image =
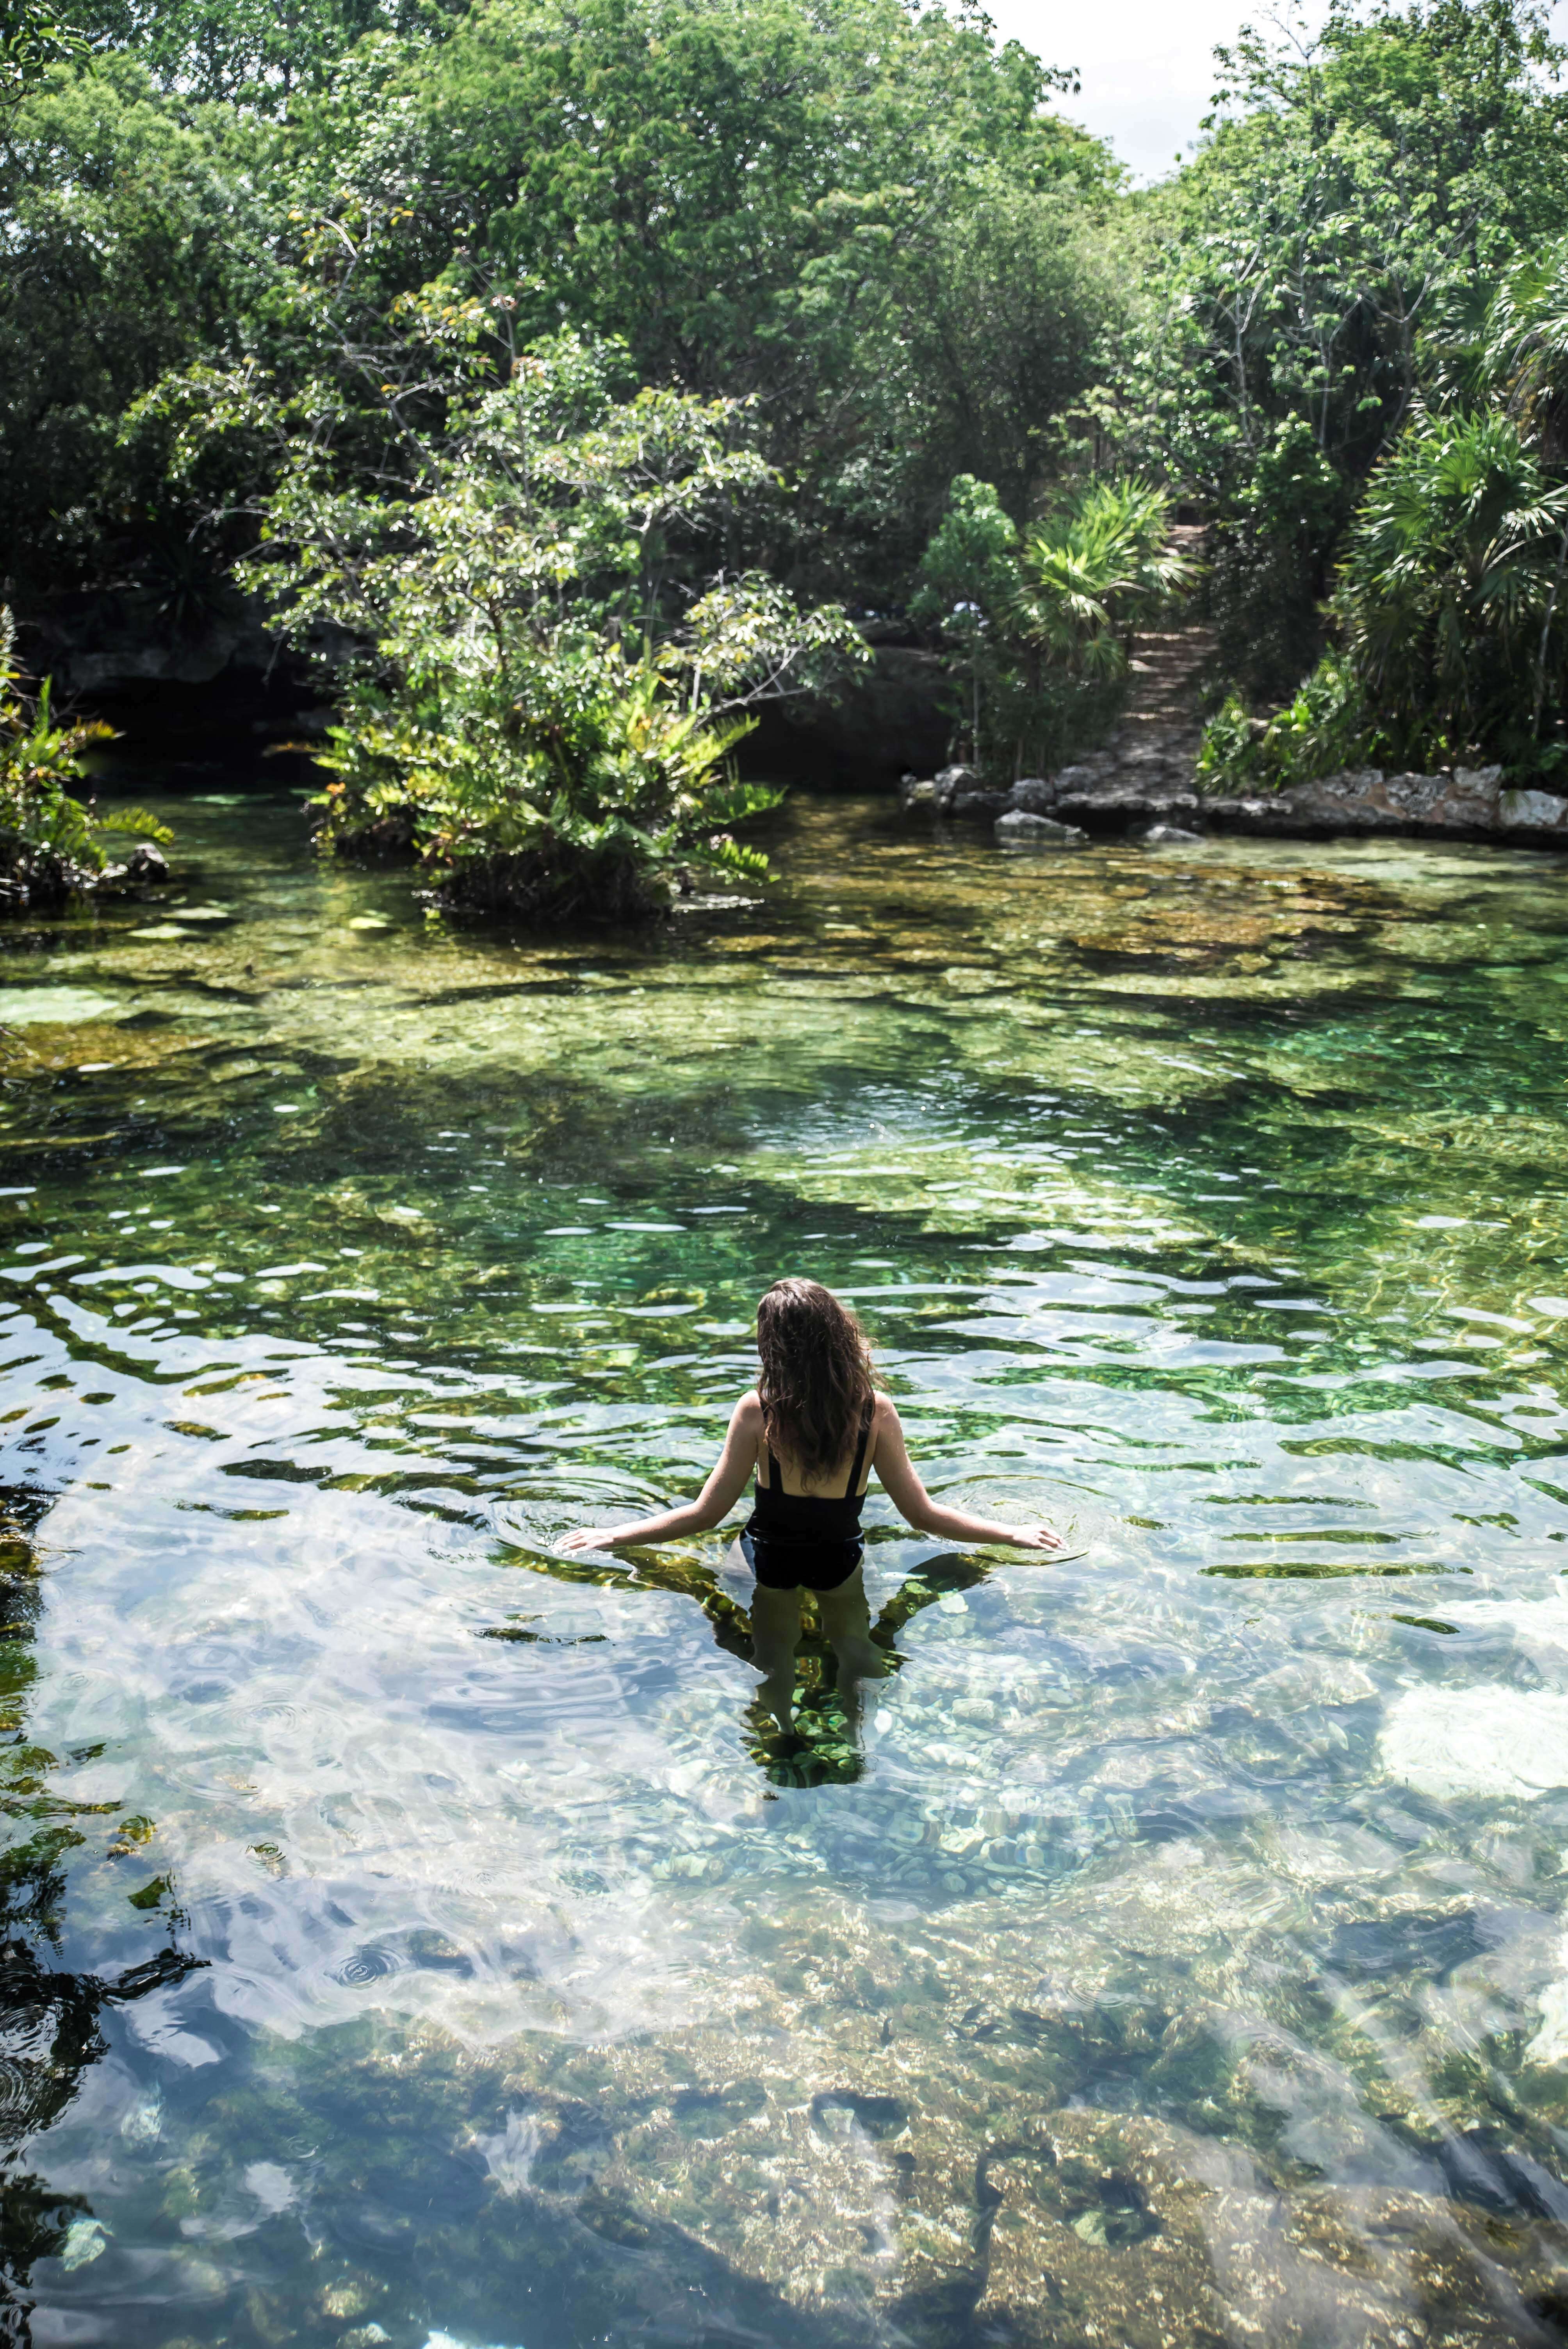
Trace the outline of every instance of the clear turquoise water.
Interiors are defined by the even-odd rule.
[[[402,875],[317,866],[288,800],[178,803],[179,876],[163,898],[0,937],[7,1609],[8,1956],[0,2095],[11,2322],[40,2344],[1310,2344],[1559,2341],[1568,2333],[1568,1535],[1567,877],[1557,861],[1472,849],[1235,845],[1022,860],[906,829],[880,803],[798,801],[779,823],[768,902],[687,912],[659,939],[531,940],[427,926]],[[564,1528],[692,1490],[747,1378],[755,1296],[783,1270],[810,1270],[857,1302],[933,1488],[1068,1530],[1068,1559],[940,1551],[872,1501],[868,1579],[888,1667],[856,1738],[814,1641],[801,1654],[803,1752],[784,1746],[754,1705],[746,1595],[717,1536],[620,1563],[557,1556]]]

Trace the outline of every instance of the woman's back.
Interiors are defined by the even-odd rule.
[[[753,1567],[761,1578],[784,1578],[781,1586],[832,1587],[855,1569],[861,1555],[860,1518],[869,1472],[868,1454],[874,1413],[874,1399],[868,1398],[861,1417],[855,1449],[845,1454],[832,1475],[803,1480],[797,1464],[792,1477],[764,1436],[758,1447],[755,1504],[748,1529],[755,1547]]]
[[[758,1449],[757,1481],[758,1490],[772,1490],[788,1498],[841,1500],[851,1494],[864,1495],[872,1467],[870,1436],[874,1412],[874,1397],[866,1404],[859,1429],[831,1467],[824,1469],[819,1463],[804,1465],[787,1451],[777,1454],[764,1438]]]

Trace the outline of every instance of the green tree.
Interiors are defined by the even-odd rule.
[[[385,34],[413,45],[442,35],[458,11],[443,0],[73,0],[72,18],[80,40],[98,50],[133,54],[160,88],[187,101],[232,105],[264,114],[283,114],[299,94],[335,88],[354,48],[369,35]]]
[[[738,781],[728,759],[757,701],[823,688],[864,648],[841,611],[800,611],[775,581],[721,566],[704,582],[703,562],[738,508],[778,496],[777,476],[748,441],[741,404],[647,386],[624,397],[624,349],[567,333],[519,347],[511,340],[511,296],[486,306],[433,289],[400,303],[368,376],[379,383],[383,448],[397,454],[398,471],[367,461],[367,412],[350,408],[336,379],[283,393],[257,374],[199,371],[167,383],[150,403],[173,428],[173,461],[198,467],[213,437],[272,440],[276,482],[264,502],[263,545],[241,575],[268,600],[285,636],[325,659],[341,707],[325,751],[325,840],[340,848],[411,846],[449,902],[543,918],[630,918],[655,911],[682,871],[760,876],[766,861],[734,840],[731,825],[776,803],[778,793]],[[349,349],[347,372],[373,356]]]
[[[509,273],[529,332],[567,320],[625,338],[643,378],[756,398],[769,452],[803,481],[797,533],[777,558],[874,595],[900,592],[956,470],[985,471],[1020,514],[1055,458],[1054,419],[1092,380],[1099,347],[1114,327],[1119,288],[1094,227],[1117,183],[1105,151],[1048,109],[1056,77],[1016,43],[997,47],[978,16],[910,11],[898,0],[492,0],[404,78],[405,147],[378,166],[416,217],[406,232],[432,273],[466,249],[476,270]]]
[[[1011,615],[1019,590],[1018,532],[991,483],[963,474],[953,481],[947,508],[921,560],[911,617],[937,630],[963,682],[961,710],[970,758],[981,765],[992,757],[993,706],[1005,687]]]
[[[7,267],[0,275],[0,536],[18,598],[76,585],[150,585],[150,629],[159,605],[190,594],[189,517],[170,502],[160,469],[118,441],[123,413],[167,371],[206,353],[232,351],[285,309],[286,282],[271,249],[272,223],[284,208],[266,128],[221,110],[183,111],[162,99],[136,59],[117,55],[83,70],[53,68],[20,109],[0,158],[0,215],[5,222]]]
[[[1222,788],[1247,778],[1288,784],[1358,760],[1421,767],[1499,760],[1521,775],[1553,776],[1568,761],[1568,238],[1517,264],[1498,287],[1479,333],[1449,355],[1446,403],[1415,407],[1397,445],[1374,471],[1346,535],[1331,614],[1336,641],[1288,706],[1270,719],[1251,717],[1233,695],[1207,730],[1201,772]]]
[[[1518,768],[1551,766],[1568,755],[1562,741],[1542,742],[1542,719],[1559,721],[1568,695],[1568,613],[1560,614],[1568,536],[1568,481],[1546,467],[1508,415],[1491,409],[1477,414],[1416,416],[1393,453],[1375,473],[1351,531],[1336,604],[1345,651],[1382,740],[1398,761],[1424,766],[1496,755]]]
[[[1568,464],[1568,237],[1525,254],[1505,276],[1490,305],[1482,332],[1460,356],[1458,378],[1462,391],[1500,400],[1548,462]]]
[[[727,549],[732,566],[757,561],[805,594],[846,592],[876,607],[898,603],[954,471],[983,472],[1021,521],[1058,465],[1125,307],[1119,257],[1101,232],[1119,184],[1106,150],[1050,111],[1055,77],[1017,45],[996,45],[981,17],[878,0],[490,0],[460,20],[345,0],[270,17],[239,0],[83,0],[100,52],[86,71],[52,71],[24,103],[0,163],[0,205],[13,265],[0,287],[0,523],[26,588],[150,581],[156,603],[194,608],[214,588],[191,554],[194,510],[171,493],[153,437],[119,431],[125,413],[165,368],[253,362],[302,382],[352,333],[369,343],[391,302],[439,277],[459,300],[506,284],[522,338],[570,326],[626,341],[641,380],[756,399],[759,442],[801,487],[758,542]]]
[[[0,0],[0,134],[7,129],[24,96],[46,65],[81,53],[87,46],[82,33],[48,0]]]
[[[1330,587],[1335,554],[1362,483],[1397,434],[1435,363],[1433,336],[1483,295],[1520,250],[1568,226],[1568,105],[1556,84],[1564,57],[1534,0],[1418,0],[1408,8],[1333,6],[1319,38],[1263,39],[1249,30],[1222,58],[1222,82],[1207,144],[1193,164],[1146,205],[1156,261],[1153,295],[1125,384],[1131,440],[1201,496],[1215,517],[1214,589],[1232,664],[1264,693],[1294,684],[1322,639],[1316,607]]]

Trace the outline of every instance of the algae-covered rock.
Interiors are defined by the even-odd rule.
[[[1045,815],[1014,808],[999,817],[995,827],[996,838],[1003,846],[1016,848],[1072,847],[1086,843],[1088,836],[1080,827],[1062,823]]]

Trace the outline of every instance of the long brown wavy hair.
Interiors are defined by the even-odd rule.
[[[818,1281],[789,1277],[775,1283],[759,1301],[757,1317],[760,1374],[758,1384],[767,1444],[777,1454],[787,1454],[804,1476],[830,1470],[854,1447],[874,1391],[872,1361],[858,1319]]]

